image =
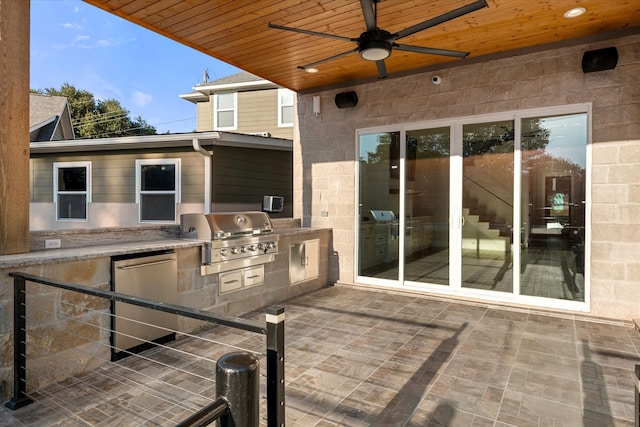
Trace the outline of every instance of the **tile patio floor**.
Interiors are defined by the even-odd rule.
[[[578,316],[549,314],[542,311],[510,308],[405,294],[377,292],[338,286],[326,288],[285,302],[286,326],[286,406],[287,426],[546,426],[634,426],[634,365],[640,363],[640,335],[631,323],[594,321]],[[0,426],[21,425],[79,425],[43,415],[38,420],[38,409],[27,407],[16,411],[0,410]],[[85,425],[167,425],[160,424],[128,422],[112,419]],[[261,347],[263,341],[239,337],[236,344]],[[263,312],[249,314],[252,318],[264,320]]]

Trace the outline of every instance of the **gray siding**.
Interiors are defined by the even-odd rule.
[[[269,132],[273,137],[293,139],[293,127],[281,128],[278,127],[278,89],[268,89],[259,91],[241,92],[238,93],[238,132],[245,133]]]
[[[242,133],[273,132],[277,126],[277,89],[265,90],[238,93],[238,131]]]
[[[213,181],[213,203],[261,203],[264,195],[277,195],[285,197],[285,203],[290,204],[293,196],[292,183],[293,170],[291,152],[283,151],[234,148],[229,147],[219,147],[214,154]]]
[[[202,203],[204,199],[204,158],[200,154],[193,152],[169,151],[161,153],[154,153],[130,151],[117,154],[94,153],[90,154],[79,154],[71,156],[46,156],[32,159],[31,202],[49,203],[53,201],[53,162],[90,161],[92,165],[92,203],[135,203],[135,160],[140,159],[152,159],[181,158],[181,191],[183,203]]]
[[[272,136],[278,138],[293,139],[293,127],[278,127],[278,89],[266,89],[261,90],[242,92],[238,92],[238,119],[237,128],[234,132],[249,134],[267,132]],[[212,94],[208,102],[200,102],[196,104],[197,114],[197,131],[203,131],[213,130],[213,117],[214,113],[213,100],[214,96]]]
[[[53,202],[53,161],[46,159],[31,159],[30,166],[31,164],[30,197],[30,202],[41,203],[49,203]]]
[[[199,102],[196,104],[197,116],[197,131],[201,132],[213,130],[213,96],[210,96],[208,102]]]

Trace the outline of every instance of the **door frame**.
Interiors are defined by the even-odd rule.
[[[590,312],[591,184],[592,150],[592,103],[587,103],[536,108],[452,118],[357,129],[355,133],[355,208],[359,206],[360,195],[359,190],[360,181],[358,155],[360,136],[386,132],[400,132],[400,176],[406,176],[406,132],[441,127],[449,127],[451,137],[450,146],[449,267],[449,286],[404,281],[405,215],[405,179],[400,180],[400,201],[399,205],[400,227],[399,256],[398,260],[399,280],[381,279],[359,275],[359,209],[355,209],[354,228],[354,283],[394,289],[408,290],[448,296],[464,297],[476,300],[483,300],[584,312]],[[524,295],[520,295],[520,245],[516,243],[521,241],[521,186],[522,162],[521,139],[521,122],[524,118],[579,114],[586,113],[587,127],[586,156],[585,209],[585,252],[584,279],[585,293],[584,302]],[[461,287],[461,253],[460,249],[462,232],[462,127],[467,124],[514,120],[514,168],[513,231],[513,291],[508,293]]]

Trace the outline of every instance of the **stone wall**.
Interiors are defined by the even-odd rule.
[[[591,301],[593,311],[612,313],[607,316],[625,319],[640,317],[640,139],[593,144],[592,205],[591,283],[592,289]]]
[[[110,351],[108,346],[110,318],[108,302],[97,298],[32,283],[26,283],[27,307],[27,357],[32,361],[28,364],[27,381],[27,391],[62,379],[83,369],[97,366],[110,358]],[[108,290],[110,281],[110,257],[99,257],[86,260],[33,265],[4,270],[0,270],[0,346],[0,397],[7,399],[12,391],[13,369],[13,279],[7,275],[9,271],[19,271],[23,273],[40,276],[101,289]],[[58,372],[50,370],[51,365],[61,367]]]
[[[591,301],[592,315],[626,319],[640,316],[640,269],[632,257],[640,248],[640,221],[632,218],[638,211],[640,181],[637,170],[638,152],[634,150],[640,139],[640,35],[631,35],[614,39],[475,63],[455,62],[448,67],[419,74],[301,95],[298,101],[300,136],[294,142],[294,193],[297,197],[294,212],[301,212],[304,225],[334,229],[334,248],[339,258],[331,274],[341,283],[352,284],[354,280],[356,130],[401,123],[409,123],[517,110],[592,102],[593,180],[593,220]],[[580,66],[584,51],[615,46],[620,54],[616,69],[584,74]],[[334,103],[335,93],[355,90],[360,101],[355,108],[337,109]],[[322,112],[317,118],[312,112],[312,98],[315,94],[321,97]],[[441,85],[434,85],[430,79],[436,74],[442,77]],[[614,257],[613,272],[608,268]]]
[[[57,381],[103,364],[111,358],[109,343],[111,318],[109,303],[99,298],[27,282],[27,323],[28,391]],[[218,291],[218,274],[200,276],[201,253],[198,245],[177,248],[178,262],[178,304],[191,308],[206,310],[213,314],[235,316],[286,300],[312,290],[325,286],[330,282],[328,268],[332,244],[331,229],[280,229],[275,230],[279,233],[279,252],[274,263],[265,265],[265,284],[220,295]],[[70,261],[66,261],[59,256],[53,261],[46,258],[47,251],[41,252],[43,260],[25,262],[15,259],[13,267],[5,263],[0,270],[0,398],[5,401],[11,397],[13,386],[13,279],[7,274],[14,271],[109,291],[111,280],[111,255],[106,248],[103,256],[88,255],[82,258],[82,248],[68,249]],[[289,281],[289,244],[315,239],[320,241],[319,274],[317,278],[291,285]],[[195,332],[207,326],[202,322],[179,317],[179,330],[188,333]],[[293,220],[279,220],[277,226],[295,226],[300,222]],[[109,249],[123,255],[118,246],[109,245]],[[62,368],[58,372],[52,371],[51,366]]]

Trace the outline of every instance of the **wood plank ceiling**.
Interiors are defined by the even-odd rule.
[[[319,64],[317,73],[308,73],[298,67],[357,48],[353,42],[269,28],[268,23],[357,39],[366,29],[361,3],[355,0],[86,0],[84,1],[261,77],[297,91],[308,91],[315,88],[344,84],[352,81],[375,80],[378,76],[377,63],[361,59],[357,52]],[[546,44],[601,37],[610,33],[640,33],[640,0],[485,0],[488,6],[398,40],[402,44],[469,52],[467,59],[396,50],[384,61],[389,77],[431,67],[441,66],[451,61],[464,61],[489,55],[508,54]],[[377,6],[377,27],[393,33],[471,3],[474,0],[381,0]],[[577,6],[585,8],[586,14],[569,20],[563,16],[566,11]]]

